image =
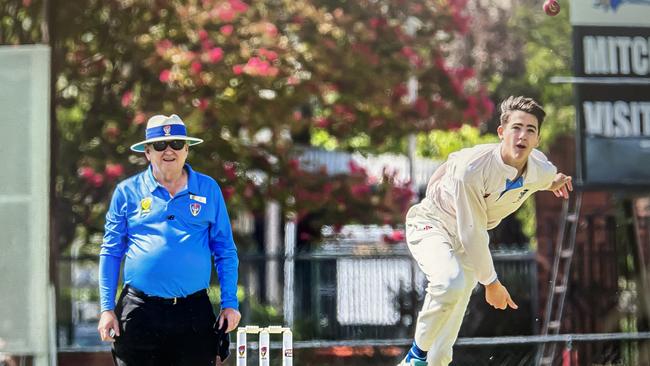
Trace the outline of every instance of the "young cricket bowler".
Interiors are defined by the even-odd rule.
[[[472,291],[478,282],[485,287],[485,300],[496,309],[518,308],[505,287],[498,279],[488,245],[488,230],[497,226],[501,220],[518,209],[527,198],[537,191],[550,190],[558,197],[569,199],[569,191],[573,190],[571,177],[557,172],[556,168],[538,149],[540,129],[546,113],[535,100],[521,96],[510,97],[501,103],[500,124],[497,129],[501,143],[479,145],[452,153],[446,162],[435,171],[428,184],[425,197],[408,211],[406,218],[406,238],[409,249],[428,279],[425,299],[417,320],[413,345],[398,366],[419,365],[447,366],[452,360],[452,347],[456,340]]]

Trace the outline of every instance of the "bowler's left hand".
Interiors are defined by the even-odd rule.
[[[227,320],[228,328],[225,332],[229,332],[237,328],[241,318],[241,315],[239,311],[233,308],[224,308],[219,315],[218,322],[219,328],[220,330],[223,325],[224,318]]]
[[[548,190],[553,192],[556,197],[560,198],[569,199],[569,192],[573,191],[572,181],[572,177],[566,175],[562,173],[557,173],[551,185]]]

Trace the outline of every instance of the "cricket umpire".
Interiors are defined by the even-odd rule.
[[[146,170],[119,183],[115,190],[106,216],[105,231],[100,253],[99,282],[101,309],[98,331],[102,340],[113,342],[113,359],[117,366],[145,366],[149,365],[190,366],[215,365],[218,338],[214,331],[215,321],[220,326],[227,320],[228,332],[236,328],[241,318],[236,297],[238,276],[238,258],[227,211],[222,193],[217,183],[210,177],[194,171],[186,162],[189,146],[201,143],[201,139],[188,136],[183,121],[176,115],[157,115],[150,118],[147,124],[145,140],[131,146],[132,151],[143,152],[150,163]],[[221,311],[217,321],[207,294],[212,270],[212,256],[217,270],[221,291]],[[115,299],[122,259],[124,286],[116,305]]]

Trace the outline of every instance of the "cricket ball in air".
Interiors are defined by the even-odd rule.
[[[544,2],[543,8],[546,14],[550,16],[556,16],[560,11],[560,5],[558,1],[556,0],[548,0]]]

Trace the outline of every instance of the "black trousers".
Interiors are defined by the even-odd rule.
[[[214,365],[217,349],[217,340],[213,328],[215,321],[215,315],[206,291],[202,290],[184,298],[170,299],[148,296],[136,289],[127,286],[122,292],[115,310],[120,325],[120,335],[113,344],[112,352],[115,366],[205,366]]]

